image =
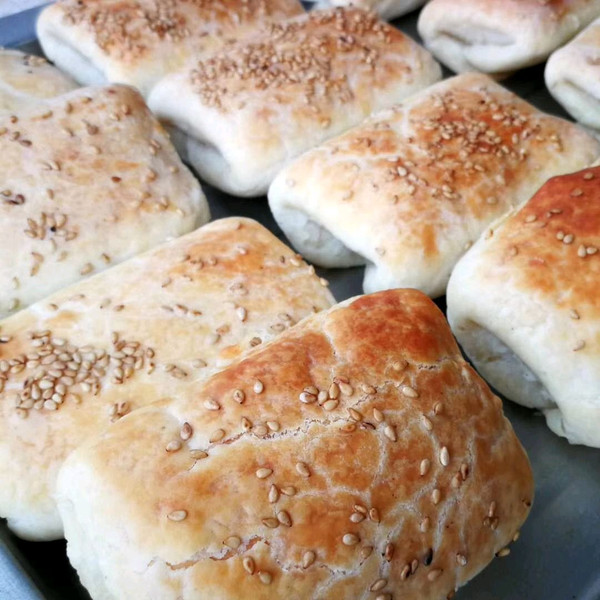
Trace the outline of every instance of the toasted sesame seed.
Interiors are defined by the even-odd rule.
[[[422,419],[421,418],[424,428],[428,431],[432,431],[433,429],[433,424],[431,420],[423,414]]]
[[[330,386],[328,392],[328,394],[331,399],[336,399],[338,398],[340,393],[340,389],[337,383],[333,382]]]
[[[360,540],[359,536],[353,533],[347,533],[343,535],[342,540],[343,544],[347,546],[354,546],[360,542]]]
[[[573,197],[580,197],[583,193],[583,191],[579,188],[575,188],[571,193],[570,195]]]
[[[420,526],[420,530],[423,534],[424,533],[428,531],[430,526],[430,517],[426,517],[421,521]]]
[[[377,408],[373,408],[373,416],[376,422],[380,423],[384,422],[384,416],[382,412],[378,409]]]
[[[390,425],[386,425],[384,429],[384,434],[387,438],[393,442],[397,441],[397,435],[394,427]]]
[[[358,411],[352,408],[349,408],[348,411],[351,419],[358,422],[362,421],[363,417],[363,415]]]
[[[394,554],[395,548],[393,544],[391,543],[387,543],[385,547],[383,555],[386,561],[390,562],[392,559]]]
[[[208,457],[208,453],[202,450],[198,449],[193,449],[191,450],[190,451],[190,455],[192,459],[197,460],[203,459],[207,457]]]
[[[374,549],[372,545],[366,545],[361,548],[359,553],[360,559],[364,561],[365,560],[371,555]]]
[[[279,422],[275,421],[269,420],[266,424],[269,430],[275,432],[281,431],[280,430],[280,426]]]
[[[180,450],[182,446],[182,444],[180,440],[172,440],[167,444],[166,448],[165,448],[167,452],[176,452]]]
[[[293,486],[283,486],[280,491],[283,494],[290,497],[295,495],[297,492],[296,488]]]
[[[276,503],[279,499],[280,495],[277,486],[273,484],[270,488],[269,490],[268,497],[269,503]]]
[[[272,577],[271,573],[264,571],[258,571],[258,576],[262,584],[268,585],[272,583],[272,581],[273,577]]]
[[[353,394],[354,390],[353,390],[352,386],[347,383],[343,382],[338,383],[341,393],[347,396],[351,396]]]
[[[435,569],[431,571],[430,571],[427,576],[428,581],[432,582],[438,579],[441,575],[443,571],[440,569]]]
[[[507,547],[506,547],[502,549],[496,554],[496,556],[501,558],[503,557],[507,557],[510,553],[510,549]]]
[[[423,476],[429,471],[431,465],[431,461],[428,459],[423,459],[420,464],[420,475]]]
[[[281,524],[287,527],[291,527],[292,525],[292,521],[290,516],[288,512],[284,510],[281,511],[277,513],[277,518],[280,524]]]
[[[311,566],[315,562],[316,558],[316,553],[313,551],[307,551],[303,554],[302,561],[302,567],[305,569]]]
[[[261,479],[265,479],[272,475],[273,471],[272,469],[264,467],[257,469],[255,473],[257,478]]]
[[[262,522],[266,527],[274,529],[278,527],[279,526],[279,522],[276,518],[268,517],[269,518],[264,518],[263,517]]]
[[[382,590],[387,584],[387,580],[382,578],[375,580],[371,585],[369,589],[372,592],[374,592]]]
[[[371,521],[378,523],[380,522],[380,518],[379,511],[375,508],[371,508],[369,511],[369,517]]]
[[[232,396],[233,400],[240,404],[244,404],[242,403],[244,402],[246,397],[244,391],[240,389],[235,389],[233,392]]]
[[[219,403],[216,400],[212,399],[206,399],[203,403],[204,408],[211,411],[217,411],[221,408]]]
[[[217,442],[221,440],[225,437],[225,431],[222,429],[218,429],[213,432],[209,438],[209,443],[213,443]]]
[[[437,402],[434,406],[434,413],[435,415],[439,415],[442,414],[443,410],[443,405],[441,402]]]
[[[460,553],[456,555],[456,561],[458,565],[462,566],[466,566],[468,562],[466,556]]]
[[[229,536],[224,542],[225,545],[230,548],[236,550],[241,546],[242,540],[237,536]]]
[[[445,467],[449,465],[450,461],[449,451],[448,450],[446,446],[445,446],[441,448],[439,459],[441,464]]]
[[[188,515],[188,514],[186,510],[175,510],[168,514],[167,517],[170,520],[176,522],[180,522],[186,519]]]
[[[253,558],[251,557],[244,557],[242,562],[244,570],[251,575],[253,575],[255,571],[255,563]]]
[[[587,255],[587,253],[585,245],[579,245],[577,252],[578,256],[581,258],[585,258]]]
[[[572,243],[574,240],[575,239],[573,234],[569,234],[565,235],[562,241],[563,243],[564,244],[568,245]]]
[[[187,422],[185,422],[182,426],[180,432],[180,436],[182,440],[186,441],[188,440],[192,437],[193,433],[193,429],[191,425]]]
[[[492,501],[489,506],[488,511],[488,516],[489,518],[493,518],[495,515],[496,511],[496,507],[497,505],[495,501]]]
[[[577,310],[575,309],[570,309],[569,314],[570,317],[575,320],[579,320],[580,318],[580,316]]]
[[[334,399],[330,399],[330,400],[325,401],[322,406],[325,411],[331,411],[338,407],[339,401]]]
[[[517,530],[514,535],[512,539],[513,542],[519,541],[518,540],[520,536],[520,532],[521,531]]]
[[[412,387],[407,385],[403,386],[402,385],[401,391],[404,396],[411,398],[417,398],[419,395],[417,391]]]
[[[299,395],[299,399],[302,403],[306,404],[310,404],[316,402],[317,398],[318,397],[314,394],[309,393],[305,391],[304,391]]]
[[[437,488],[435,488],[432,492],[431,497],[433,504],[436,505],[440,502],[441,498],[441,491]]]
[[[295,466],[296,470],[301,476],[306,477],[310,477],[311,473],[311,472],[307,464],[303,462],[297,462]]]

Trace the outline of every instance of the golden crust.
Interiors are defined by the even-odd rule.
[[[303,262],[258,223],[245,219],[224,219],[58,293],[2,322],[0,353],[1,412],[0,429],[0,477],[4,483],[0,492],[0,513],[23,536],[38,538],[60,536],[60,527],[51,496],[57,471],[70,451],[126,413],[159,399],[177,394],[248,349],[271,338],[305,316],[330,306],[334,300],[326,287]]]
[[[137,86],[146,93],[156,81],[166,74],[181,68],[189,61],[220,48],[233,38],[243,37],[268,22],[282,20],[303,13],[303,8],[298,0],[226,0],[219,2],[203,0],[64,0],[47,8],[42,15],[40,23],[41,43],[54,35],[83,55],[111,81],[130,83]]]
[[[306,320],[175,400],[156,404],[126,418],[72,455],[60,476],[59,495],[70,557],[94,597],[114,599],[153,592],[161,597],[278,598],[332,598],[348,600],[363,596],[373,584],[380,593],[397,592],[408,600],[441,599],[481,570],[512,538],[529,511],[534,488],[529,463],[501,409],[501,403],[462,358],[441,312],[422,294],[412,290],[396,290],[355,299]],[[177,439],[183,444],[177,452],[165,451]],[[233,400],[237,389],[245,394],[242,405]],[[195,458],[192,450],[208,453]]]
[[[17,247],[20,251],[12,260],[3,260],[0,269],[0,315],[4,316],[28,305],[61,288],[174,237],[184,234],[209,220],[208,206],[197,181],[179,159],[165,132],[135,90],[121,86],[79,90],[0,118],[0,165],[3,175],[0,197],[0,234],[3,252],[8,257]]]
[[[411,98],[389,111],[383,111],[347,133],[307,153],[279,174],[269,193],[270,202],[275,216],[288,206],[301,211],[382,272],[379,287],[416,287],[432,295],[442,294],[454,264],[488,224],[525,200],[550,176],[588,165],[600,153],[600,147],[595,139],[571,123],[540,112],[483,74],[465,74],[440,83]],[[307,248],[297,248],[318,263],[318,257],[310,255]]]
[[[505,279],[510,276],[511,285],[537,298],[543,297],[551,301],[559,309],[577,308],[578,312],[590,319],[600,319],[600,304],[598,300],[598,284],[600,277],[600,166],[550,179],[521,210],[507,219],[498,234],[483,251],[490,259],[488,267],[495,278]],[[494,237],[493,230],[488,235]]]

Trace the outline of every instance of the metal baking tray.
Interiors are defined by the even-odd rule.
[[[495,561],[456,595],[459,600],[600,600],[600,450],[571,445],[549,432],[542,415],[505,401],[505,413],[511,421],[532,462],[536,483],[536,496],[531,514],[509,556]],[[35,543],[21,541],[10,533],[4,521],[0,520],[0,600],[90,600],[66,558],[65,542]],[[214,219],[234,215],[242,215],[256,219],[285,241],[285,237],[272,218],[265,200],[246,200],[234,198],[204,185]],[[543,66],[523,70],[503,83],[512,90],[545,111],[562,116],[567,116],[547,93],[543,81]],[[35,20],[39,10],[32,10],[0,20],[0,45],[18,47],[33,53],[41,53],[35,39]],[[320,274],[329,279],[333,293],[339,301],[362,292],[362,268],[341,270],[319,270]],[[396,26],[416,38],[417,13],[395,21]],[[444,309],[443,299],[438,303]]]

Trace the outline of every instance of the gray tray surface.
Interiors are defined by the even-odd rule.
[[[511,546],[511,555],[496,560],[481,574],[456,595],[461,600],[600,600],[600,450],[571,446],[548,431],[542,415],[505,401],[505,412],[530,456],[536,480],[536,496],[531,515],[523,528],[520,540]],[[64,542],[40,543],[23,542],[11,534],[4,521],[0,520],[0,600],[90,600],[67,560]],[[265,200],[246,200],[234,198],[204,185],[214,219],[240,214],[256,219],[285,241],[285,237],[272,218]],[[562,116],[566,115],[545,89],[543,82],[543,65],[521,71],[503,84],[544,111]],[[33,41],[36,11],[28,11],[18,16],[0,20],[0,45],[17,46],[29,52],[40,53],[39,46]],[[363,268],[318,271],[329,280],[335,297],[339,300],[361,293]],[[416,13],[395,22],[397,26],[416,38]],[[438,303],[444,309],[443,299]]]

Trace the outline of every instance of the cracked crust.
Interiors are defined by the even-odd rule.
[[[202,0],[63,0],[48,7],[41,13],[37,26],[38,36],[44,52],[50,59],[83,84],[98,84],[106,81],[124,83],[135,86],[146,96],[156,82],[167,74],[182,68],[191,61],[220,49],[232,40],[248,35],[268,22],[280,21],[304,13],[302,6],[297,0],[222,0],[218,2]]]
[[[58,470],[71,451],[123,415],[159,399],[175,395],[254,346],[268,340],[309,314],[330,307],[334,299],[313,270],[262,226],[250,219],[232,218],[213,222],[190,234],[60,292],[1,322],[0,340],[0,516],[8,519],[9,526],[22,537],[39,540],[61,538],[62,526],[52,497]]]
[[[525,405],[543,410],[551,429],[571,442],[600,447],[600,304],[598,292],[600,277],[600,166],[551,179],[518,211],[492,227],[456,266],[450,281],[447,298],[449,320],[458,339],[477,367],[491,384],[508,398]]]
[[[127,417],[74,453],[61,471],[58,488],[59,508],[64,521],[70,559],[95,600],[130,598],[195,599],[281,598],[354,600],[372,598],[371,586],[383,594],[393,592],[408,600],[439,600],[479,572],[512,538],[528,514],[534,492],[529,462],[501,409],[501,403],[462,358],[442,314],[423,294],[412,290],[396,290],[353,299],[310,318],[174,400],[158,403]],[[236,389],[245,392],[242,405],[232,399]],[[176,440],[183,440],[179,451],[165,451]],[[194,459],[193,451],[207,452],[207,457]]]

